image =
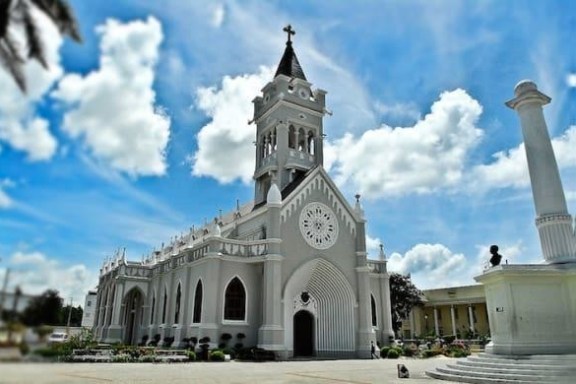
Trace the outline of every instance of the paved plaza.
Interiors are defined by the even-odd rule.
[[[440,382],[425,376],[424,371],[449,363],[452,359],[441,356],[430,359],[362,360],[300,361],[256,363],[248,362],[206,363],[202,362],[169,364],[137,363],[128,364],[116,363],[0,363],[0,384],[28,383],[41,384],[91,383],[160,383],[177,384],[182,383],[239,384],[272,383],[276,384],[291,383],[349,383],[358,384],[381,383],[407,383]],[[410,379],[398,379],[397,374],[397,363],[404,363],[410,371]]]

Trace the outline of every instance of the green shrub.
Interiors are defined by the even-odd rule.
[[[399,358],[400,354],[396,348],[392,348],[388,350],[387,354],[387,358],[391,359],[395,359]]]
[[[390,348],[393,349],[397,351],[400,356],[404,355],[403,354],[403,348],[399,346],[394,346]]]
[[[418,354],[418,348],[415,343],[411,343],[409,344],[404,346],[403,351],[403,355],[407,357],[412,357]]]
[[[444,355],[448,356],[449,357],[465,357],[469,355],[470,355],[470,350],[468,345],[464,343],[460,342],[453,342],[453,343],[444,347]]]
[[[145,355],[141,355],[138,359],[139,362],[146,362],[150,363],[151,362],[155,362],[156,358],[157,357],[153,354],[147,354]]]
[[[382,347],[380,351],[380,355],[382,358],[386,358],[388,353],[390,349],[390,347]]]
[[[196,361],[197,357],[195,352],[191,350],[189,350],[186,352],[187,358],[188,356],[189,361]]]
[[[126,363],[132,361],[132,357],[128,354],[120,354],[118,355],[114,355],[112,358],[112,362],[122,363]]]
[[[19,345],[20,352],[23,356],[28,354],[30,351],[30,349],[28,345],[25,341],[22,341]]]
[[[210,360],[213,361],[224,361],[225,359],[224,353],[222,351],[218,350],[213,350],[210,354]]]
[[[449,344],[453,343],[456,339],[456,336],[452,335],[447,335],[449,336],[444,336],[443,338],[445,342],[445,343]]]
[[[45,348],[39,348],[33,351],[33,354],[36,355],[46,358],[55,358],[59,356],[59,352],[58,350],[54,348],[47,347]]]
[[[236,355],[236,351],[234,349],[230,348],[225,348],[221,351],[226,355],[230,355],[230,357],[232,360],[235,359]]]

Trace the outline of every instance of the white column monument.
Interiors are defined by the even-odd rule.
[[[515,87],[515,98],[505,104],[518,112],[522,129],[536,213],[536,224],[539,233],[544,264],[518,265],[509,264],[493,267],[474,279],[484,284],[492,339],[486,348],[487,352],[495,354],[516,355],[576,354],[576,268],[576,244],[572,219],[568,212],[557,165],[541,107],[552,100],[539,91],[533,82],[524,80]]]

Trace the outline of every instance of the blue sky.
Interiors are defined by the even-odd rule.
[[[503,106],[519,80],[531,78],[553,101],[545,110],[571,213],[576,203],[576,47],[576,5],[565,1],[362,1],[358,2],[256,1],[91,1],[70,1],[77,14],[84,39],[82,46],[61,39],[42,15],[36,16],[45,33],[50,71],[45,71],[32,62],[26,68],[31,92],[23,96],[4,72],[0,73],[0,277],[11,268],[10,285],[20,284],[25,292],[36,293],[51,286],[78,303],[87,289],[96,287],[99,267],[117,248],[126,247],[129,259],[138,260],[171,238],[220,214],[252,198],[254,125],[247,125],[252,113],[252,100],[270,79],[285,47],[284,25],[290,23],[296,31],[294,46],[309,82],[327,91],[327,106],[334,114],[325,118],[326,145],[325,166],[350,201],[360,192],[368,221],[370,256],[376,259],[378,243],[384,243],[390,269],[410,274],[420,289],[472,283],[488,257],[488,246],[496,243],[510,263],[541,262],[521,133],[515,112]]]

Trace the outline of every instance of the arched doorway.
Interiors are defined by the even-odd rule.
[[[294,339],[293,343],[294,349],[294,356],[314,356],[314,343],[315,335],[314,318],[313,314],[305,310],[300,310],[294,315],[293,326],[293,335]]]
[[[142,314],[143,296],[140,290],[134,287],[126,296],[124,303],[125,307],[124,322],[124,338],[123,342],[128,345],[133,345],[138,343],[139,331],[141,326]]]
[[[313,317],[313,355],[319,357],[330,357],[343,358],[356,356],[355,297],[354,292],[348,281],[341,271],[330,262],[321,258],[317,258],[303,264],[292,274],[284,289],[284,304],[285,344],[288,350],[292,355],[296,355],[294,343],[297,338],[295,334],[295,314],[302,310],[308,311]],[[307,299],[302,296],[303,292],[307,292]]]

